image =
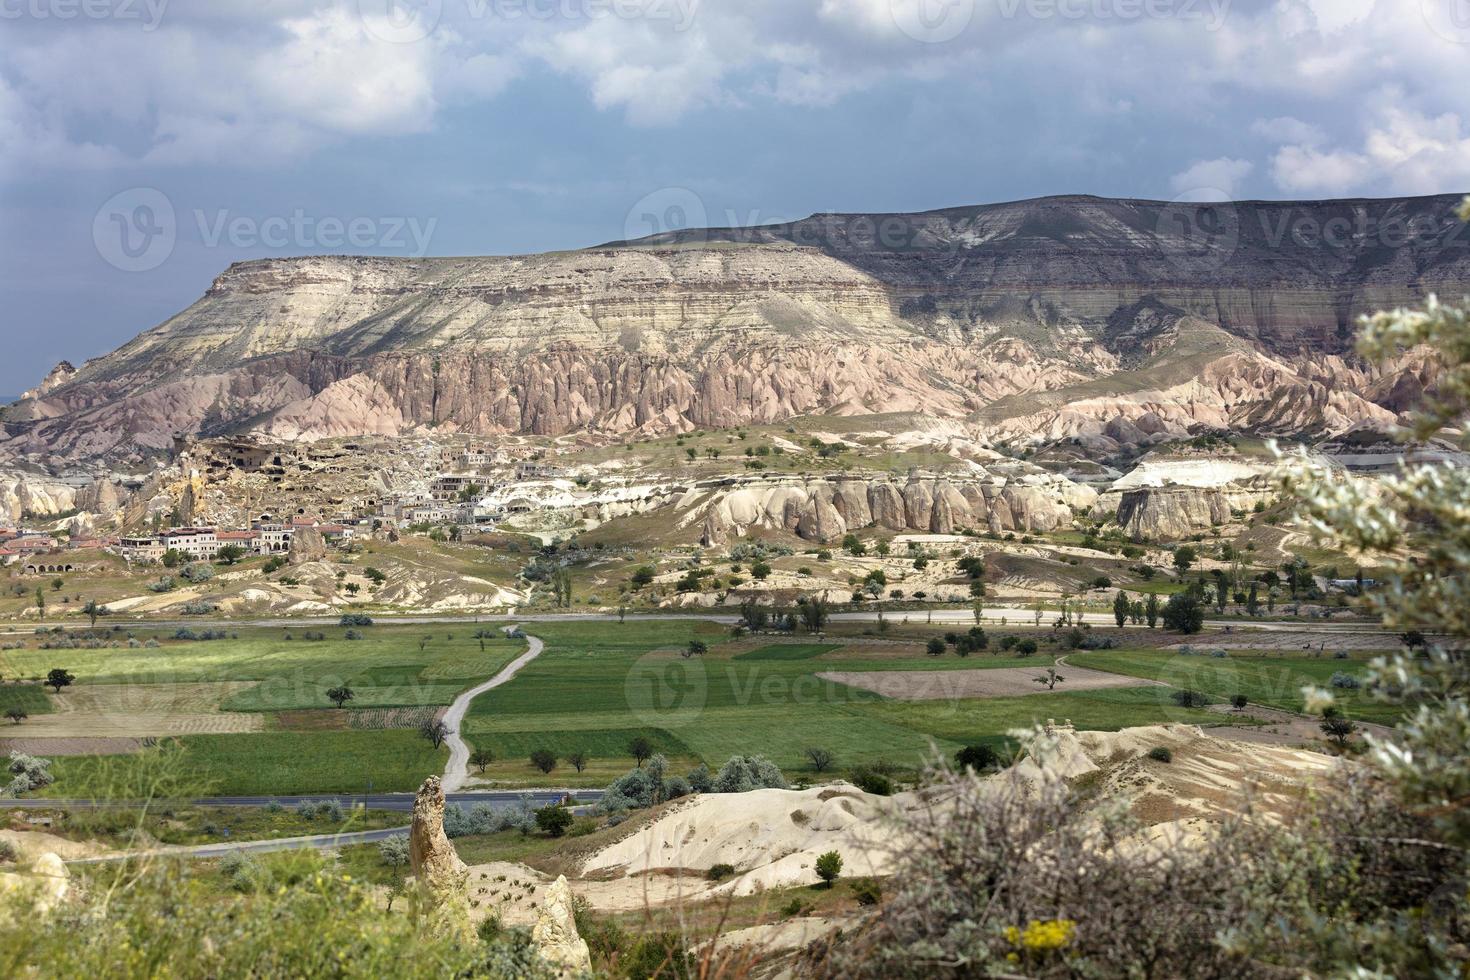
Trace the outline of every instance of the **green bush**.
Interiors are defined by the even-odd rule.
[[[719,863],[710,867],[706,874],[708,880],[717,882],[732,877],[735,873],[735,869],[733,865],[726,863]]]
[[[1159,746],[1151,749],[1147,754],[1150,759],[1164,763],[1172,763],[1172,751],[1167,747],[1163,746]]]

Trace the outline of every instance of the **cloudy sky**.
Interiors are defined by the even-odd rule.
[[[1168,199],[1370,196],[1470,191],[1470,0],[0,0],[0,394],[27,388],[58,360],[95,357],[191,303],[232,260],[307,253],[488,254],[576,247],[689,224],[745,224],[833,211],[915,210],[1073,192]]]

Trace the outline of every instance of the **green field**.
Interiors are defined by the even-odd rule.
[[[819,643],[774,644],[731,640],[714,624],[691,622],[630,622],[620,625],[561,623],[536,624],[534,632],[546,641],[546,651],[509,684],[475,699],[464,727],[469,742],[497,751],[513,742],[519,753],[488,771],[490,778],[526,784],[525,755],[535,748],[577,747],[592,753],[599,773],[632,767],[624,733],[657,730],[678,755],[718,766],[733,754],[762,753],[792,772],[806,767],[806,747],[828,748],[844,768],[881,760],[907,766],[920,764],[935,749],[948,754],[969,741],[1001,741],[1009,731],[1051,719],[1070,719],[1083,728],[1108,729],[1173,721],[1220,722],[1218,715],[1179,711],[1163,688],[1110,690],[985,699],[900,703],[816,677],[822,671],[941,670],[1035,666],[1038,660],[988,655],[927,657],[918,646]],[[692,638],[702,638],[711,648],[705,657],[686,658],[680,653]],[[575,773],[563,766],[556,781],[578,784]]]
[[[1231,651],[1225,659],[1196,655],[1187,657],[1171,651],[1095,651],[1070,654],[1067,661],[1077,666],[1158,680],[1175,688],[1198,690],[1222,702],[1242,693],[1254,704],[1298,712],[1305,708],[1301,690],[1306,684],[1327,688],[1333,673],[1341,672],[1362,678],[1373,655],[1355,654],[1349,659],[1283,657],[1255,651]],[[1345,712],[1354,719],[1394,724],[1402,711],[1399,706],[1374,701],[1361,690],[1333,691]]]
[[[64,667],[76,675],[76,684],[168,684],[254,681],[256,685],[227,697],[220,707],[233,711],[274,711],[330,707],[325,691],[345,683],[354,690],[353,708],[445,705],[476,680],[491,676],[526,648],[523,642],[499,637],[475,640],[475,626],[442,627],[362,627],[362,640],[346,640],[346,630],[334,627],[317,628],[328,638],[321,641],[306,640],[307,628],[237,630],[238,638],[203,641],[173,641],[173,631],[158,631],[159,646],[93,650],[14,650],[0,653],[0,675],[11,677],[43,677],[52,667]],[[136,638],[144,642],[153,635],[140,630]]]
[[[19,708],[32,716],[52,713],[54,709],[46,689],[34,684],[19,685],[15,684],[6,685],[0,684],[0,722],[3,722],[4,714],[12,708]],[[7,726],[13,727],[7,722],[3,723]]]
[[[398,731],[367,732],[276,733],[184,736],[176,739],[183,749],[181,776],[190,782],[190,795],[291,795],[313,793],[407,792],[415,790],[426,776],[442,772],[447,752],[434,749],[414,732]],[[133,756],[56,757],[51,770],[56,780],[42,795],[70,798],[104,795],[107,787],[117,785],[120,778],[112,768],[133,765],[139,761]]]
[[[733,659],[739,661],[791,661],[808,660],[841,648],[839,644],[794,644],[774,644],[738,654]]]

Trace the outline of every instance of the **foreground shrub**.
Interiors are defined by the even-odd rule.
[[[384,913],[373,890],[351,882],[320,855],[301,851],[286,857],[237,858],[230,863],[229,880],[240,884],[236,895],[199,897],[202,886],[187,869],[170,861],[147,873],[122,865],[109,869],[100,886],[46,915],[28,914],[19,895],[0,898],[0,975],[50,977],[328,977],[469,978],[549,980],[557,975],[533,950],[523,933],[512,933],[488,943],[462,944],[423,929],[417,908],[408,915]],[[259,879],[267,888],[251,887],[252,877]]]

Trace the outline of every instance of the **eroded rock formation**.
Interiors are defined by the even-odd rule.
[[[532,932],[532,941],[542,957],[554,966],[562,978],[578,977],[591,972],[590,950],[585,940],[580,937],[575,922],[572,893],[566,877],[562,874],[549,888],[537,913],[537,919]]]
[[[1126,534],[1134,540],[1170,541],[1180,539],[1213,526],[1228,523],[1232,518],[1232,509],[1242,509],[1268,497],[1270,492],[1232,489],[1192,487],[1146,487],[1122,492],[1118,505],[1117,522]]]
[[[469,918],[469,869],[459,857],[443,829],[445,799],[439,776],[430,776],[420,787],[414,803],[410,833],[410,866],[419,888],[421,913],[428,928],[457,936],[466,941],[475,939]]]
[[[847,532],[875,525],[892,531],[949,534],[965,528],[986,531],[1048,531],[1071,524],[1074,508],[1088,509],[1097,495],[1089,488],[1063,481],[1014,482],[990,478],[984,481],[914,475],[905,481],[833,477],[751,484],[716,495],[704,512],[701,539],[706,546],[721,545],[755,527],[785,531],[810,541],[829,543],[840,540]]]

